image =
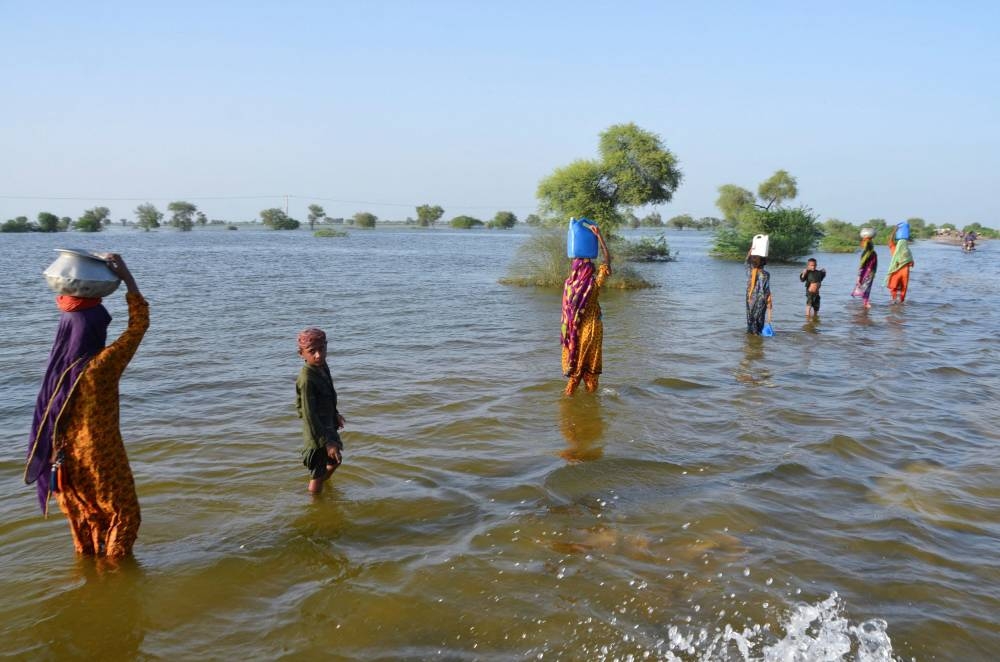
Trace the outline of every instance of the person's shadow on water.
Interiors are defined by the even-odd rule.
[[[560,430],[567,444],[566,448],[559,452],[559,456],[571,464],[596,460],[602,457],[603,453],[604,422],[602,414],[600,398],[592,394],[579,393],[573,397],[562,397],[559,401],[559,418]]]

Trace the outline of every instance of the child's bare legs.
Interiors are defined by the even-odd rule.
[[[583,376],[583,380],[587,391],[591,393],[597,392],[598,387],[599,375],[595,374],[587,373]]]
[[[324,473],[320,476],[313,476],[308,485],[308,491],[316,496],[321,493],[325,482],[330,479],[335,471],[342,461],[341,451],[339,447],[332,443],[326,445],[326,461]]]

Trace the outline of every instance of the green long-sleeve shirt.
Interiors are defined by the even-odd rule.
[[[303,453],[319,448],[323,448],[328,443],[333,443],[342,449],[342,443],[337,430],[338,426],[337,394],[335,390],[331,375],[327,366],[314,367],[307,364],[302,367],[296,383],[296,405],[299,416],[303,419]]]

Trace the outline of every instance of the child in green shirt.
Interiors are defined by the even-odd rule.
[[[325,332],[315,327],[309,327],[300,332],[298,338],[299,354],[305,362],[296,381],[296,403],[298,414],[303,420],[303,440],[302,455],[303,463],[309,470],[311,478],[307,489],[314,494],[320,494],[325,483],[341,463],[343,445],[337,430],[344,428],[345,421],[337,409],[337,396],[327,362],[327,340]]]

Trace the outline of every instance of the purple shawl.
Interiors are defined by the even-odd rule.
[[[54,424],[66,403],[76,382],[85,369],[89,360],[104,348],[111,316],[102,304],[86,310],[62,313],[43,381],[38,395],[32,424],[24,479],[26,484],[35,482],[40,506],[44,513],[49,491],[49,483],[53,449]]]
[[[570,373],[575,369],[578,349],[579,335],[578,325],[582,314],[595,288],[594,265],[591,260],[582,258],[573,259],[571,274],[565,282],[562,303],[561,330],[561,344],[568,349],[568,361]]]

